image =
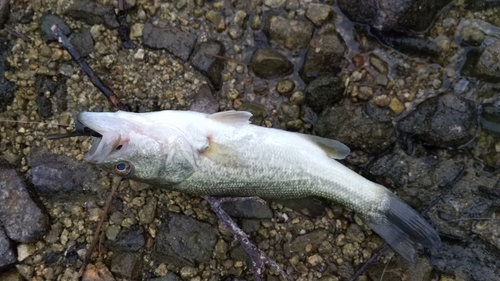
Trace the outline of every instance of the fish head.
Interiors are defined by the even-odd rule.
[[[93,144],[84,157],[85,161],[98,166],[118,176],[152,184],[168,185],[181,181],[193,171],[193,160],[187,160],[186,153],[175,153],[179,151],[189,151],[186,141],[180,141],[182,133],[175,129],[160,127],[142,114],[119,111],[114,113],[100,112],[83,112],[78,115],[78,120],[87,127],[101,135],[101,137],[92,137]]]

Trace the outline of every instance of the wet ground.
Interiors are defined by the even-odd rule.
[[[134,49],[123,49],[113,16],[117,1],[101,1],[98,6],[83,2],[21,1],[13,2],[7,26],[28,37],[29,41],[1,31],[0,119],[23,122],[0,122],[0,162],[2,169],[0,200],[0,249],[7,254],[0,256],[0,280],[75,280],[86,245],[90,242],[109,191],[116,178],[81,161],[91,142],[87,137],[47,140],[46,135],[71,131],[74,111],[115,111],[57,42],[51,41],[45,28],[55,21],[62,26],[93,69],[130,109],[140,112],[171,109],[211,112],[234,109],[252,111],[254,124],[334,138],[348,145],[353,152],[342,162],[372,180],[388,187],[417,210],[433,205],[424,215],[437,228],[443,241],[442,249],[422,251],[415,265],[406,262],[391,250],[386,252],[357,280],[499,280],[500,250],[498,211],[500,192],[500,98],[498,94],[500,74],[500,9],[495,1],[455,1],[438,14],[428,30],[417,34],[377,32],[365,25],[353,24],[333,3],[310,1],[138,1],[130,1],[133,7],[127,14]],[[253,280],[248,258],[202,199],[125,180],[114,199],[100,249],[94,255],[85,280]],[[295,280],[346,280],[385,243],[351,211],[329,204],[320,216],[305,216],[275,202],[266,205],[246,202],[226,207],[252,239]],[[280,280],[270,269],[266,280]],[[59,17],[45,14],[50,11]]]

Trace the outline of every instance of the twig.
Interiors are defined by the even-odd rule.
[[[82,276],[94,250],[100,240],[100,234],[103,223],[103,222],[107,220],[107,214],[109,210],[112,200],[122,180],[120,179],[117,183],[113,185],[111,191],[106,200],[101,218],[98,224],[93,237],[92,242],[87,251],[81,267],[79,271],[78,276],[80,277]]]
[[[234,235],[251,258],[252,262],[254,281],[261,281],[263,277],[264,266],[268,265],[276,270],[285,280],[289,281],[291,280],[276,262],[269,257],[254,244],[250,241],[249,236],[240,228],[236,224],[222,208],[221,206],[221,202],[231,201],[231,199],[206,196],[202,197],[209,203],[212,209],[226,226],[230,229]]]
[[[31,42],[31,39],[25,35],[17,31],[11,27],[7,25],[5,25],[3,29],[12,35],[21,39],[27,42]]]
[[[117,109],[127,111],[126,106],[120,102],[118,98],[108,86],[104,84],[100,78],[96,74],[74,47],[69,41],[62,31],[58,26],[54,24],[51,28],[52,31],[57,38],[59,43],[66,49],[73,59],[82,69],[90,79],[91,81],[106,97]]]
[[[247,64],[243,62],[235,59],[219,55],[206,52],[205,55],[208,56],[214,57],[220,59],[232,62],[242,65],[246,65]]]

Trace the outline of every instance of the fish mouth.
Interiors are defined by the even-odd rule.
[[[78,130],[86,132],[86,135],[90,135],[92,139],[92,143],[90,149],[84,156],[84,161],[94,164],[100,164],[104,162],[119,143],[121,138],[120,133],[115,130],[111,130],[107,113],[95,112],[84,112],[79,114],[76,122],[75,123],[75,127],[78,132]],[[78,126],[82,126],[79,129]]]

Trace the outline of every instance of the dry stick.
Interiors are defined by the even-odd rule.
[[[113,198],[122,180],[121,178],[117,183],[113,185],[111,191],[106,200],[101,218],[98,224],[93,237],[92,242],[90,246],[87,251],[81,267],[78,274],[78,278],[82,276],[94,250],[100,240],[100,234],[103,223],[103,222],[107,220],[107,214]]]
[[[236,225],[236,224],[222,208],[221,202],[236,201],[243,200],[240,198],[221,198],[205,196],[203,198],[208,201],[212,209],[226,226],[230,229],[247,253],[251,258],[252,262],[254,281],[261,281],[263,276],[264,266],[268,265],[276,270],[285,280],[289,281],[291,280],[288,276],[274,260],[273,260],[262,251],[254,244],[250,240],[249,235]]]
[[[421,212],[422,215],[426,214],[429,210],[437,204],[439,200],[445,197],[465,174],[465,164],[463,164],[459,172],[454,179],[449,182],[441,188],[445,190],[441,194],[431,201],[429,205]],[[348,281],[354,281],[362,274],[366,271],[367,267],[372,263],[381,255],[388,249],[390,248],[389,244],[385,244],[379,251],[371,256],[363,265]]]
[[[5,25],[3,29],[12,35],[17,37],[27,42],[31,42],[31,39],[25,35],[21,33],[16,31],[16,30],[9,26]]]
[[[120,102],[118,98],[109,87],[102,82],[102,81],[95,73],[92,69],[69,41],[62,31],[58,26],[54,24],[51,28],[52,31],[57,38],[59,43],[66,49],[73,59],[82,69],[90,79],[91,81],[106,97],[116,108],[120,110],[127,111],[126,106]]]

